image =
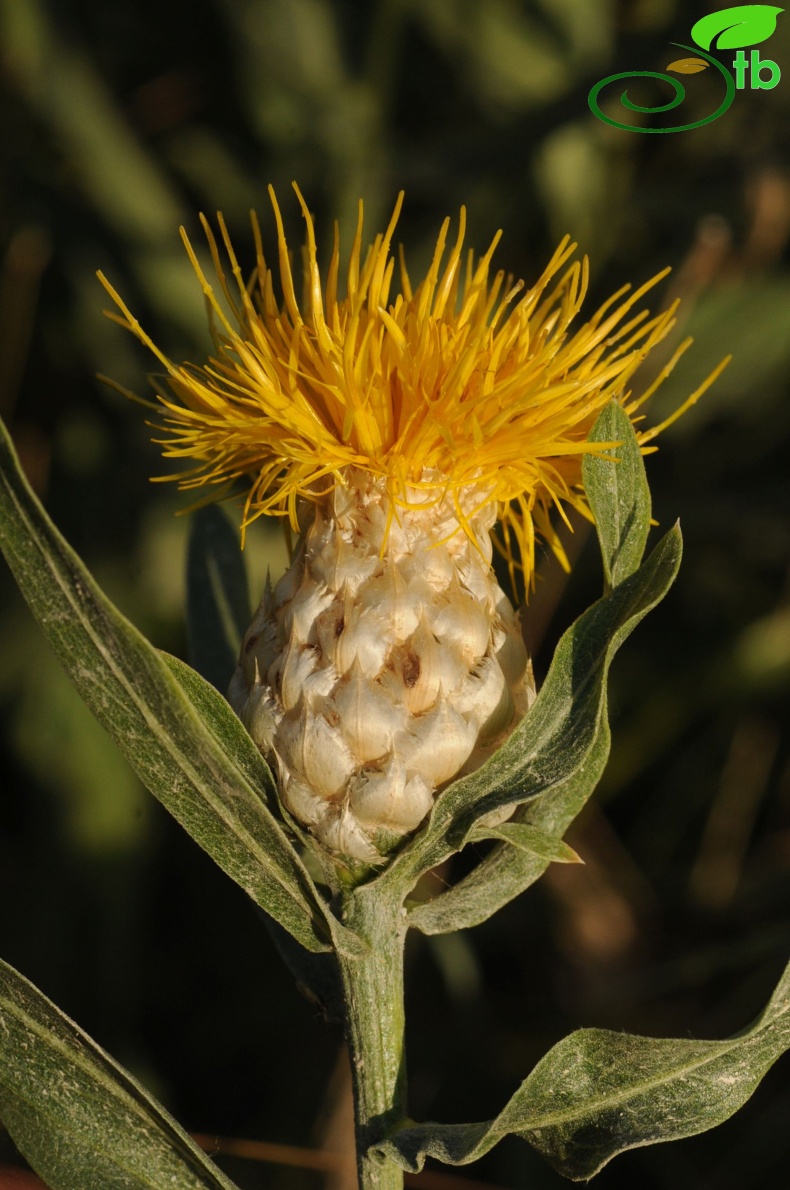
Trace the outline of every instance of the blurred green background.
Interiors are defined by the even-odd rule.
[[[448,939],[414,939],[409,955],[409,1055],[413,1115],[454,1121],[492,1117],[541,1055],[573,1027],[596,1025],[662,1035],[720,1037],[743,1027],[758,1013],[790,952],[790,589],[790,392],[790,16],[760,50],[786,73],[775,90],[742,90],[724,117],[697,131],[661,136],[620,132],[592,118],[585,99],[592,83],[616,70],[663,70],[710,5],[639,0],[0,0],[0,403],[30,477],[60,526],[125,612],[161,647],[186,656],[183,601],[187,498],[147,480],[166,471],[137,407],[95,381],[100,372],[141,393],[152,360],[101,312],[107,303],[94,271],[103,269],[162,347],[178,358],[202,359],[208,345],[202,299],[177,236],[180,222],[199,240],[198,210],[223,210],[241,257],[250,261],[249,207],[258,208],[271,244],[267,183],[275,184],[295,247],[303,227],[289,184],[296,178],[316,216],[325,253],[337,217],[347,242],[359,196],[372,237],[403,187],[407,198],[399,230],[414,278],[424,268],[442,218],[468,205],[471,243],[482,249],[502,226],[497,263],[531,282],[567,231],[592,258],[590,309],[626,280],[640,283],[669,263],[674,271],[653,303],[682,297],[680,326],[639,378],[645,386],[687,332],[697,340],[648,412],[656,420],[692,390],[727,351],[734,363],[700,404],[665,435],[648,465],[660,525],[682,518],[687,554],[678,584],[617,657],[612,680],[613,756],[600,792],[570,836],[587,867],[553,869],[539,886],[482,927]],[[1,642],[0,951],[156,1092],[189,1130],[222,1137],[337,1150],[343,1144],[346,1101],[338,1035],[293,988],[253,907],[149,797],[71,690],[3,568],[0,575]],[[622,1156],[595,1183],[601,1190],[777,1186],[790,1159],[790,1071],[785,1058],[741,1114],[713,1134]],[[545,559],[526,627],[542,671],[560,630],[600,592],[599,564],[589,534],[578,532],[570,583]],[[451,1174],[510,1189],[550,1190],[566,1184],[521,1142],[505,1142],[477,1166]],[[342,1178],[262,1159],[220,1158],[242,1188],[344,1186]],[[276,532],[260,529],[246,550],[255,600],[267,565],[281,569],[286,555]],[[720,102],[714,77],[687,77],[689,119],[701,118]],[[0,1159],[13,1160],[9,1141],[0,1135]],[[416,1185],[447,1187],[433,1172]]]

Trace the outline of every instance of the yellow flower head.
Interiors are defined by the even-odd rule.
[[[344,296],[339,296],[340,248],[337,228],[325,284],[319,271],[313,222],[299,189],[295,187],[307,228],[302,301],[298,301],[281,214],[272,188],[269,192],[277,225],[281,300],[276,296],[272,272],[264,258],[257,219],[252,215],[258,265],[245,282],[221,215],[218,225],[232,280],[208,221],[201,216],[217,278],[208,280],[183,229],[185,247],[213,312],[215,355],[202,367],[174,364],[153,343],[107,280],[99,276],[123,315],[112,315],[151,349],[167,370],[167,389],[161,389],[165,456],[194,460],[194,466],[174,477],[184,489],[218,484],[221,498],[240,481],[246,482],[245,525],[261,514],[287,515],[295,528],[299,498],[318,500],[357,469],[386,481],[393,509],[408,503],[407,489],[454,499],[460,524],[467,525],[460,494],[479,490],[481,503],[496,501],[512,573],[516,540],[527,585],[533,576],[536,530],[563,558],[550,510],[570,505],[589,515],[581,480],[581,456],[595,448],[585,441],[600,410],[615,396],[632,418],[691,342],[683,342],[651,388],[635,399],[626,388],[635,370],[675,324],[675,305],[655,317],[633,308],[668,269],[631,293],[629,285],[618,291],[586,322],[573,330],[588,284],[588,259],[567,265],[576,248],[566,236],[531,289],[490,268],[499,233],[481,258],[464,252],[465,212],[462,207],[454,245],[447,251],[450,220],[443,222],[427,277],[413,289],[402,254],[396,270],[391,244],[404,197],[400,194],[388,227],[364,254],[362,203],[347,270]],[[643,447],[700,396],[720,371],[720,367],[665,423],[637,433]]]

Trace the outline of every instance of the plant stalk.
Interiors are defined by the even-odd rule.
[[[401,910],[401,899],[376,886],[364,886],[351,893],[346,903],[345,922],[369,943],[369,953],[363,958],[338,957],[343,989],[346,1037],[351,1065],[354,1100],[357,1161],[360,1190],[402,1190],[404,1173],[393,1161],[376,1159],[367,1153],[371,1146],[386,1137],[406,1117],[406,1081],[404,1035],[403,961],[406,926]]]

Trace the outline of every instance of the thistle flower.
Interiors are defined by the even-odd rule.
[[[341,297],[338,228],[326,279],[322,287],[312,218],[297,188],[307,230],[303,300],[298,302],[280,210],[269,189],[278,233],[280,301],[253,216],[257,266],[246,283],[221,216],[218,226],[232,281],[209,223],[202,218],[217,278],[209,282],[183,230],[187,252],[212,310],[215,354],[204,367],[174,364],[155,346],[109,283],[101,278],[122,313],[113,316],[149,346],[167,371],[167,386],[158,388],[165,456],[193,460],[191,468],[174,477],[185,490],[210,485],[219,498],[245,483],[244,525],[263,514],[285,516],[298,537],[289,570],[272,590],[269,584],[244,641],[228,697],[258,746],[275,763],[283,806],[332,853],[371,864],[421,823],[443,785],[480,765],[515,728],[535,694],[517,614],[491,569],[493,544],[531,587],[538,535],[565,561],[551,515],[573,507],[590,516],[580,476],[583,454],[616,444],[587,444],[588,433],[601,409],[616,397],[632,419],[686,348],[683,342],[649,391],[634,399],[626,387],[638,366],[675,324],[675,305],[655,317],[634,308],[665,271],[634,292],[626,285],[573,331],[589,280],[587,261],[568,263],[576,248],[566,236],[531,289],[490,268],[499,233],[483,256],[464,255],[465,213],[462,208],[455,244],[447,251],[449,219],[443,224],[426,278],[413,289],[402,254],[397,271],[390,247],[402,203],[363,257],[362,204]],[[716,372],[664,424],[636,432],[643,447],[702,394]]]

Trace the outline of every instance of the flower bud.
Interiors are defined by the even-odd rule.
[[[285,578],[265,594],[244,642],[229,697],[258,745],[276,764],[285,807],[328,848],[356,860],[376,863],[385,847],[417,828],[430,810],[435,794],[456,776],[477,766],[520,720],[534,695],[517,618],[490,568],[490,530],[496,509],[480,502],[476,489],[461,494],[463,527],[452,497],[399,507],[394,518],[386,485],[359,471],[320,503]],[[386,540],[383,527],[394,526]]]

